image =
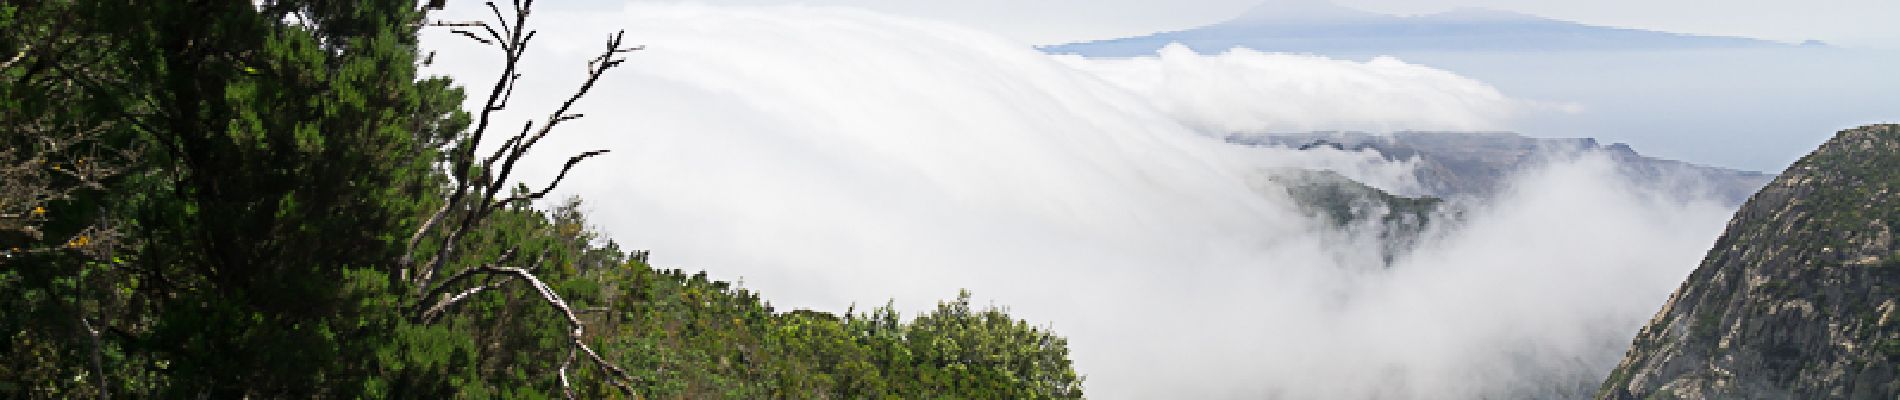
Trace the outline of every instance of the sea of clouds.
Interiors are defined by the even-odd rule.
[[[545,115],[571,91],[607,33],[625,28],[630,42],[646,46],[606,78],[577,109],[587,117],[565,125],[525,162],[530,183],[550,178],[567,155],[598,148],[614,151],[576,167],[561,191],[587,200],[593,222],[627,248],[651,249],[656,265],[699,270],[759,291],[779,309],[859,310],[891,300],[902,310],[922,310],[962,289],[1067,336],[1091,398],[1441,399],[1507,396],[1588,385],[1613,367],[1631,337],[1712,244],[1730,210],[1714,201],[1678,197],[1623,181],[1608,160],[1587,155],[1543,164],[1520,175],[1496,198],[1467,201],[1459,223],[1437,225],[1413,252],[1386,265],[1370,235],[1350,235],[1309,215],[1260,175],[1275,168],[1328,169],[1378,187],[1404,191],[1413,165],[1364,152],[1291,150],[1227,145],[1220,137],[1242,131],[1510,129],[1515,116],[1541,109],[1472,79],[1387,57],[1363,62],[1247,51],[1202,55],[1177,47],[1143,59],[1097,60],[1047,55],[995,35],[943,23],[840,8],[791,6],[753,7],[637,3],[614,9],[539,10],[531,23],[540,31],[505,122]],[[424,44],[438,52],[429,70],[484,89],[492,82],[500,54],[445,31],[430,31]],[[474,18],[487,10],[465,4],[438,16]]]

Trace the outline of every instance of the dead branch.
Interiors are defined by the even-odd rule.
[[[628,394],[634,393],[630,383],[634,379],[624,370],[605,359],[583,341],[585,324],[567,302],[534,274],[522,268],[510,267],[500,267],[491,264],[469,269],[469,272],[481,274],[496,275],[508,278],[493,284],[477,287],[484,288],[518,280],[528,282],[541,298],[563,316],[570,328],[569,338],[571,352],[575,350],[587,355],[590,361],[614,378],[610,380],[612,384]],[[430,308],[433,310],[445,310],[468,299],[465,295],[447,298]],[[559,371],[565,391],[569,385],[566,378],[567,362]]]
[[[87,335],[91,344],[90,359],[94,372],[97,376],[96,384],[99,398],[103,400],[111,397],[105,369],[103,368],[101,334],[84,315],[80,315],[78,319]]]
[[[474,167],[473,154],[485,136],[493,118],[493,113],[502,109],[504,98],[520,75],[517,71],[525,46],[518,46],[526,42],[520,29],[511,29],[493,2],[486,2],[487,6],[496,13],[497,22],[503,27],[501,32],[497,32],[486,23],[474,22],[435,23],[434,26],[481,26],[495,38],[494,42],[482,41],[487,44],[501,48],[504,62],[502,71],[492,86],[477,117],[477,122],[467,139],[457,144],[451,155],[451,177],[455,182],[455,187],[444,206],[445,210],[455,209],[463,204],[463,199],[478,182],[470,176]],[[442,244],[425,269],[415,275],[415,283],[419,291],[433,284],[434,275],[440,266],[440,262],[451,250],[462,229],[458,229]],[[413,242],[402,258],[404,269],[410,268],[409,262],[413,260],[418,240]],[[431,221],[418,229],[411,237],[420,238],[437,227],[437,221]],[[517,8],[515,27],[523,26],[528,15],[526,8]],[[480,184],[488,184],[484,178]],[[468,37],[480,39],[472,35]]]
[[[625,61],[621,55],[641,48],[622,46],[624,30],[609,37],[604,51],[588,61],[587,76],[581,85],[540,123],[525,121],[520,131],[512,135],[489,155],[477,159],[476,152],[494,124],[494,112],[506,109],[522,76],[518,68],[536,32],[526,28],[533,0],[515,0],[511,19],[493,2],[485,3],[495,18],[492,24],[483,22],[437,22],[428,25],[450,27],[452,32],[500,50],[504,64],[488,93],[472,130],[449,153],[449,170],[453,187],[445,203],[409,236],[407,249],[399,260],[402,277],[414,286],[417,304],[414,320],[423,324],[434,323],[459,304],[517,281],[527,282],[548,305],[560,312],[570,326],[570,346],[558,372],[565,395],[574,398],[568,370],[574,359],[581,354],[612,378],[608,381],[628,394],[633,394],[630,374],[602,357],[582,339],[585,325],[566,301],[528,269],[506,266],[515,262],[516,249],[508,249],[498,260],[469,267],[437,281],[442,269],[454,257],[463,238],[484,223],[496,211],[518,201],[539,199],[555,189],[578,162],[608,152],[604,150],[587,151],[569,158],[555,177],[539,190],[496,201],[496,197],[511,178],[522,158],[561,124],[582,117],[571,112],[574,105],[591,91],[605,73]],[[443,237],[426,262],[419,265],[414,261],[425,237]],[[484,284],[468,285],[475,276],[493,276],[501,278]],[[546,254],[527,264],[537,265]]]
[[[570,380],[567,372],[576,355],[576,348],[570,347],[567,354],[558,370],[559,379],[562,385],[564,394],[567,399],[572,400],[576,398],[573,392]]]
[[[32,43],[27,43],[14,55],[5,61],[0,63],[0,69],[5,69],[10,67],[27,56],[28,52],[32,50]]]
[[[445,298],[425,311],[422,317],[425,321],[433,322],[445,311],[450,307],[459,303],[475,295],[485,291],[499,288],[516,279],[512,277],[505,277],[501,280],[469,288],[452,296]]]
[[[532,0],[517,4],[514,24],[510,25],[493,2],[487,3],[501,28],[498,32],[486,23],[449,23],[442,26],[464,26],[479,25],[489,32],[504,55],[504,68],[491,90],[470,137],[452,155],[457,183],[444,210],[469,207],[426,265],[415,277],[419,291],[434,285],[434,279],[463,235],[498,208],[515,199],[497,202],[493,200],[512,175],[521,158],[560,124],[581,117],[569,112],[577,102],[588,94],[606,72],[625,61],[619,56],[641,48],[623,46],[624,30],[610,36],[602,53],[589,61],[587,79],[534,131],[534,121],[527,121],[521,130],[477,165],[473,153],[488,132],[493,112],[505,108],[521,76],[516,70],[534,32],[525,28]],[[406,270],[414,260],[413,254],[422,237],[439,226],[439,219],[433,216],[412,236],[411,247],[401,259]],[[530,199],[537,199],[554,189],[575,163],[607,151],[598,150],[583,153],[570,159],[556,179]],[[481,190],[478,202],[467,199],[471,190]]]
[[[553,190],[565,177],[574,165],[587,158],[608,152],[608,150],[596,150],[582,153],[569,159],[560,171],[558,175],[543,188],[541,190],[508,198],[497,202],[497,206],[516,201],[535,200],[540,199]]]

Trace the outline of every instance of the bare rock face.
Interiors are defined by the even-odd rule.
[[[1703,262],[1637,336],[1624,359],[1599,390],[1598,399],[1895,399],[1900,389],[1900,263],[1900,161],[1900,125],[1874,125],[1843,131],[1780,175],[1744,204]]]

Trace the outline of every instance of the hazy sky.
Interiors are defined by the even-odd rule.
[[[1593,24],[1690,33],[1732,35],[1796,42],[1815,38],[1844,46],[1900,49],[1900,0],[1587,0],[1333,0],[1338,4],[1384,13],[1401,14],[1431,13],[1461,7],[1495,8]],[[1226,19],[1259,4],[1263,0],[971,0],[949,1],[923,0],[699,0],[708,4],[787,4],[844,5],[925,18],[944,20],[981,28],[1033,44],[1054,44],[1082,40],[1121,37],[1202,25]]]

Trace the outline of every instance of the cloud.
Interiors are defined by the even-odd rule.
[[[1265,311],[1268,315],[1293,314],[1262,328],[1273,338],[1264,352],[1303,362],[1263,362],[1246,374],[1287,398],[1551,398],[1549,391],[1567,387],[1587,395],[1621,357],[1634,328],[1647,319],[1701,257],[1726,220],[1729,210],[1712,200],[1676,198],[1664,188],[1633,185],[1617,174],[1609,158],[1598,154],[1551,162],[1514,176],[1506,194],[1465,208],[1474,212],[1458,224],[1438,226],[1416,250],[1387,269],[1355,271],[1351,265],[1316,266],[1319,282],[1287,290],[1305,290],[1305,295]],[[1380,385],[1349,384],[1371,381]]]
[[[1412,106],[1451,111],[1444,124],[1475,123],[1507,113],[1509,101],[1481,84],[1440,71],[1389,61],[1362,63],[1240,52],[1209,56],[1172,52],[1154,60],[1096,61],[1055,58],[990,34],[946,24],[836,8],[634,4],[617,13],[539,12],[537,44],[506,120],[545,114],[572,86],[603,33],[625,27],[629,40],[648,46],[602,82],[576,110],[589,116],[565,125],[526,161],[528,181],[546,180],[567,154],[604,147],[615,151],[578,167],[563,186],[591,202],[593,220],[626,247],[652,249],[654,262],[741,280],[781,308],[809,307],[835,311],[894,299],[901,309],[921,310],[963,288],[1068,336],[1092,398],[1430,398],[1511,391],[1549,379],[1520,372],[1589,374],[1621,354],[1621,346],[1713,238],[1726,212],[1717,206],[1662,197],[1617,181],[1600,160],[1559,163],[1522,179],[1513,194],[1471,208],[1466,223],[1429,235],[1423,248],[1386,269],[1374,241],[1340,233],[1301,212],[1282,191],[1250,185],[1271,167],[1325,168],[1386,188],[1404,188],[1411,165],[1360,152],[1308,152],[1227,145],[1204,131],[1235,128],[1401,127],[1435,121]],[[430,32],[424,42],[439,52],[433,69],[482,88],[496,56],[446,32]],[[1301,110],[1311,103],[1358,109],[1350,111]],[[1259,113],[1236,105],[1273,107]]]
[[[1077,56],[1058,57],[1070,65],[1102,77],[1149,100],[1159,108],[1192,127],[1216,134],[1235,132],[1302,132],[1332,130],[1383,132],[1397,130],[1435,130],[1450,131],[1505,130],[1515,115],[1536,108],[1530,103],[1512,99],[1487,84],[1446,71],[1409,63],[1390,57],[1376,57],[1364,63],[1309,55],[1266,53],[1238,47],[1216,55],[1201,55],[1181,44],[1169,44],[1154,56],[1123,59],[1090,59]]]

